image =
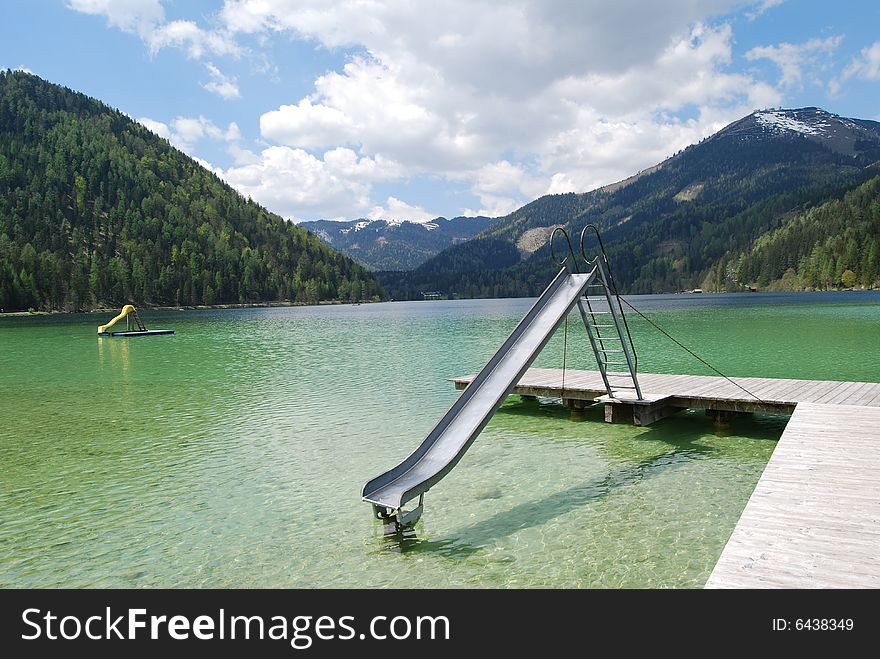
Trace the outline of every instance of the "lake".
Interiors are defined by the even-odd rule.
[[[788,419],[766,414],[735,420],[727,434],[719,434],[701,411],[684,412],[646,428],[603,423],[601,407],[588,409],[585,422],[572,422],[557,400],[531,404],[511,396],[452,473],[427,494],[425,515],[412,534],[387,536],[359,495],[363,482],[393,466],[415,448],[458,394],[445,378],[477,372],[533,303],[528,299],[390,303],[349,306],[141,312],[148,328],[174,328],[176,335],[114,340],[95,336],[95,328],[111,314],[0,317],[0,587],[701,587],[712,570]],[[727,375],[880,381],[880,292],[632,296],[636,307]],[[629,318],[643,372],[712,373],[633,314]],[[567,366],[588,369],[592,358],[579,318],[569,323]],[[563,334],[560,329],[535,364],[561,367]]]

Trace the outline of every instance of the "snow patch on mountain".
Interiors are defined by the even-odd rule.
[[[826,121],[821,120],[809,123],[804,122],[789,116],[784,111],[764,111],[755,114],[756,121],[767,130],[780,132],[786,130],[793,131],[807,135],[821,135],[825,129],[830,128],[830,123]]]

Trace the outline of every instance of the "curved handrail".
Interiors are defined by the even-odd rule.
[[[581,256],[587,264],[594,263],[596,259],[591,260],[587,258],[584,249],[584,241],[588,229],[593,229],[596,235],[600,249],[601,255],[605,256],[604,244],[602,240],[597,226],[593,224],[586,224],[582,230],[580,235],[579,246]],[[607,265],[608,262],[606,256],[605,261]],[[595,257],[598,258],[599,254]],[[609,275],[610,273],[610,267],[609,269]]]
[[[634,343],[631,336],[623,306],[620,297],[614,278],[612,269],[598,227],[593,224],[587,224],[581,232],[579,246],[581,256],[585,262],[589,265],[597,261],[600,254],[605,264],[605,270],[607,271],[613,294],[617,300],[627,336],[633,355],[634,367],[634,371],[638,371],[638,358]],[[600,252],[592,261],[586,257],[584,249],[584,240],[588,229],[592,229],[596,236]]]
[[[560,260],[556,258],[555,252],[553,247],[555,237],[558,233],[562,233],[565,237],[568,246],[568,250],[571,257],[571,261],[575,274],[580,272],[577,261],[577,258],[573,250],[569,234],[567,232],[564,227],[556,226],[551,234],[550,241],[550,255],[552,260],[561,267],[565,267],[568,256],[567,256]]]

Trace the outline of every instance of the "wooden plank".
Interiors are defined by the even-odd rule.
[[[876,383],[865,383],[865,386],[852,398],[848,402],[848,404],[855,405],[863,405],[867,401],[880,394],[880,386]]]
[[[804,380],[788,380],[791,384],[785,393],[785,398],[786,402],[797,402],[800,395],[804,392],[815,386],[816,381]]]
[[[880,587],[880,499],[876,496],[880,488],[880,408],[806,403],[799,403],[706,585],[707,588],[762,587]],[[837,390],[836,396],[864,389],[860,386]]]
[[[867,392],[873,392],[877,389],[875,383],[867,383],[863,382],[857,384],[861,385],[851,391],[850,391],[845,400],[837,401],[833,401],[834,403],[852,405],[858,405],[860,400],[864,397]]]
[[[824,400],[838,392],[839,382],[823,382],[823,385],[816,391],[811,394],[809,402],[820,403],[824,401]]]
[[[852,390],[857,383],[849,382],[842,383],[834,383],[835,386],[830,387],[829,392],[815,400],[816,403],[829,403],[833,400],[845,398],[845,394]]]
[[[716,396],[720,387],[719,382],[709,381],[702,381],[681,389],[681,394],[676,386],[676,394],[683,395],[693,398],[713,398],[717,397],[732,398],[729,396]],[[718,379],[724,381],[721,377]]]
[[[793,402],[812,402],[816,396],[823,395],[829,384],[825,381],[805,381],[806,385],[799,387],[790,394]]]
[[[794,402],[793,392],[802,386],[802,383],[797,381],[780,379],[775,386],[771,386],[766,393],[762,393],[761,397],[766,400],[772,400],[776,402]]]
[[[756,379],[748,383],[749,384],[745,387],[760,397],[765,399],[770,396],[772,392],[776,390],[786,389],[790,386],[785,380],[777,379]]]

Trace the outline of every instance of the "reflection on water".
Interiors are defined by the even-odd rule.
[[[585,422],[573,423],[558,402],[508,400],[457,467],[425,496],[425,514],[415,528],[389,534],[359,497],[362,484],[411,452],[457,395],[445,378],[475,372],[489,357],[532,303],[528,299],[301,308],[147,313],[147,324],[175,327],[174,337],[97,339],[94,315],[0,319],[0,586],[43,587],[351,587],[699,587],[705,581],[785,426],[785,417],[761,415],[735,419],[725,436],[699,411],[682,413],[646,428],[604,423],[601,406],[585,409]],[[865,346],[878,346],[879,296],[797,297],[762,305],[759,296],[636,299],[654,319],[729,374],[877,380],[880,357]],[[644,371],[704,373],[701,366],[634,320],[632,324]],[[589,365],[589,349],[569,328],[567,364],[572,368]],[[537,366],[561,366],[562,335],[550,341]],[[834,352],[825,339],[830,322],[835,326]]]
[[[103,373],[107,373],[109,377],[120,376],[122,381],[127,380],[129,369],[129,347],[132,340],[126,339],[97,336],[97,343],[100,369]]]

